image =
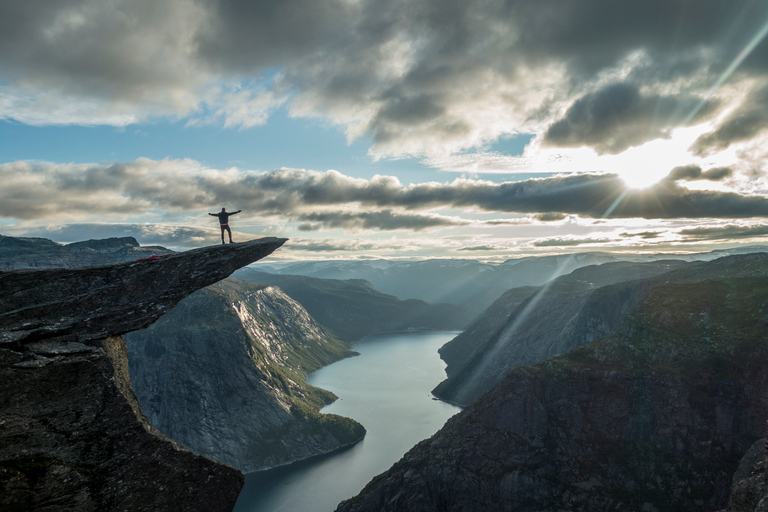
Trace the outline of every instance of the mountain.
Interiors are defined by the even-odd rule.
[[[499,264],[468,260],[435,259],[411,262],[382,260],[362,261],[325,261],[295,262],[280,264],[268,263],[255,265],[251,268],[275,274],[301,275],[327,279],[362,279],[368,281],[379,291],[404,299],[418,299],[433,303],[449,303],[465,307],[473,318],[479,315],[508,289],[524,286],[539,286],[562,275],[566,275],[581,267],[614,262],[628,262],[645,263],[663,260],[704,261],[732,254],[768,251],[767,246],[748,246],[708,253],[686,254],[639,254],[588,252],[562,255],[522,257],[507,260]]]
[[[438,433],[417,445],[389,470],[372,480],[359,495],[339,505],[338,512],[444,510],[469,512],[494,510],[537,511],[713,511],[727,506],[732,478],[743,456],[757,439],[764,437],[768,406],[768,255],[733,256],[671,272],[678,280],[653,281],[611,335],[539,364],[514,369],[490,391],[446,423]]]
[[[148,326],[188,294],[229,276],[234,270],[266,256],[282,245],[286,239],[267,238],[244,243],[201,248],[160,258],[111,265],[69,269],[21,270],[0,272],[0,398],[0,510],[62,510],[137,511],[176,510],[213,512],[231,510],[244,481],[242,474],[230,466],[190,452],[155,429],[143,413],[132,390],[128,374],[127,350],[121,335]]]
[[[306,384],[307,373],[352,354],[346,344],[326,334],[298,303],[277,288],[258,285],[229,278],[192,294],[147,329],[130,333],[124,337],[128,343],[131,381],[144,411],[159,430],[194,451],[229,464],[245,472],[267,469],[333,451],[360,441],[366,432],[362,426],[350,419],[316,412],[336,399],[332,393]]]
[[[314,278],[305,276],[271,274],[257,271],[251,268],[244,268],[233,274],[235,278],[262,284],[278,286],[299,303],[321,324],[339,338],[346,341],[354,341],[376,333],[414,329],[429,329],[456,330],[464,328],[471,319],[471,313],[464,308],[451,304],[430,304],[420,300],[404,300],[379,292],[367,281],[356,279],[343,280]]]
[[[345,344],[326,334],[300,305],[276,289],[228,279],[190,295],[148,329],[136,331],[126,335],[131,382],[144,412],[161,432],[194,451],[228,463],[246,472],[281,465],[332,451],[360,440],[366,432],[362,426],[348,419],[332,415],[318,415],[319,408],[336,399],[330,392],[306,385],[306,373],[352,354]],[[52,265],[70,268],[124,261],[166,260],[154,253],[168,254],[173,252],[161,247],[142,248],[133,238],[116,238],[61,245],[49,240],[1,237],[0,260],[3,254],[8,258],[5,265],[21,268]]]
[[[51,268],[72,268],[97,265],[104,265],[136,260],[142,258],[172,254],[171,250],[158,246],[140,246],[134,237],[113,238],[98,240],[91,240],[63,245],[44,238],[25,238],[4,236],[0,235],[0,270]]]
[[[618,326],[623,316],[642,296],[631,285],[610,287],[609,285],[655,276],[686,265],[683,261],[666,261],[635,263],[621,262],[587,266],[555,279],[540,288],[516,288],[507,292],[499,299],[467,329],[440,349],[440,353],[446,364],[447,379],[438,385],[433,392],[438,398],[462,405],[467,405],[489,390],[514,368],[539,362],[589,343],[610,333]]]

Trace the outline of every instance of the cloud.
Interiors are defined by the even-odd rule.
[[[654,139],[668,137],[672,128],[681,124],[686,115],[696,107],[701,99],[695,97],[685,96],[678,97],[657,95],[643,95],[636,84],[619,83],[609,85],[597,91],[589,93],[578,99],[570,107],[563,118],[550,125],[544,135],[544,143],[561,147],[572,147],[589,146],[595,148],[598,152],[615,154]],[[699,110],[698,119],[712,110],[711,104],[709,108]]]
[[[367,252],[381,250],[386,248],[395,251],[402,245],[390,243],[386,244],[356,240],[320,239],[291,238],[288,248],[292,251],[321,252]]]
[[[763,24],[768,6],[760,2],[734,0],[726,6],[719,0],[650,0],[637,5],[609,0],[527,2],[373,0],[364,2],[345,0],[211,0],[99,1],[93,0],[5,0],[0,7],[0,117],[33,124],[72,123],[123,125],[160,116],[185,117],[202,123],[217,118],[226,126],[245,127],[260,124],[283,100],[292,115],[324,118],[340,126],[351,137],[370,136],[374,156],[443,154],[479,146],[511,133],[541,133],[549,126],[548,141],[563,145],[589,145],[603,152],[615,152],[653,137],[664,137],[685,119],[677,114],[693,108],[691,102],[702,97]],[[710,143],[714,148],[749,135],[765,123],[762,116],[743,110],[741,119],[723,125]],[[748,56],[732,79],[750,91],[765,77],[768,52],[763,43]],[[718,92],[709,104],[726,109],[738,100]]]
[[[459,217],[450,217],[428,212],[438,208],[470,209],[491,212],[530,214],[556,219],[564,214],[593,218],[633,218],[656,219],[693,218],[744,218],[768,216],[768,200],[765,196],[702,190],[690,190],[671,180],[664,180],[647,189],[628,189],[622,180],[615,174],[586,174],[498,183],[460,178],[448,183],[433,182],[404,185],[395,177],[378,175],[369,179],[353,178],[335,171],[319,172],[294,169],[282,169],[266,172],[209,169],[191,160],[156,160],[140,159],[133,162],[110,164],[55,164],[36,162],[14,162],[0,165],[0,216],[11,219],[43,221],[124,220],[134,217],[158,216],[160,211],[198,215],[223,206],[245,210],[242,218],[257,216],[304,222],[304,229],[335,227],[346,229],[426,229],[430,227],[465,225],[471,223]],[[675,170],[676,179],[721,179],[727,172],[716,169],[698,174],[695,167]],[[518,219],[471,221],[477,224],[521,223]]]
[[[724,239],[732,239],[761,237],[768,236],[768,225],[729,225],[720,227],[702,227],[680,230],[679,234],[684,236],[689,241],[717,240]]]
[[[489,251],[508,250],[508,248],[503,246],[493,245],[482,245],[480,246],[470,246],[457,249],[459,251]]]
[[[604,244],[612,241],[604,238],[600,239],[584,238],[580,239],[574,238],[552,238],[550,239],[540,240],[533,242],[533,246],[538,247],[564,247],[593,244]]]
[[[154,2],[67,0],[53,4],[39,0],[7,0],[0,7],[0,84],[0,106],[4,107],[0,116],[37,124],[79,122],[124,124],[153,115],[186,115],[198,105],[197,91],[210,76],[207,66],[193,55],[194,40],[209,18],[202,4],[191,0],[166,0]]]
[[[733,173],[731,169],[726,167],[714,168],[704,171],[698,165],[689,165],[685,166],[679,166],[672,169],[666,179],[668,181],[697,181],[701,180],[712,181],[720,181],[732,176]]]
[[[336,212],[308,213],[296,215],[297,219],[304,222],[297,228],[301,231],[316,231],[320,229],[329,229],[338,228],[348,230],[374,229],[385,230],[396,230],[405,229],[415,231],[421,231],[429,228],[468,225],[470,221],[458,218],[435,215],[413,214],[402,214],[388,210],[382,211],[344,212]]]
[[[641,232],[630,233],[628,232],[620,233],[620,237],[628,238],[639,237],[643,239],[650,239],[659,238],[663,232],[657,231],[645,231]]]
[[[566,219],[567,215],[557,212],[550,212],[546,213],[536,214],[532,215],[533,220],[534,219],[541,222],[551,222],[560,221]]]
[[[733,113],[732,113],[714,130],[699,137],[694,143],[691,149],[695,153],[701,155],[708,155],[714,152],[728,148],[732,143],[750,140],[768,128],[768,85],[748,94],[744,100]]]

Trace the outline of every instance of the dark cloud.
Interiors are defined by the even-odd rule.
[[[628,233],[630,232],[621,233],[619,236],[627,238],[639,237],[643,239],[648,239],[659,238],[662,232],[656,231],[643,231],[645,232]]]
[[[609,242],[611,241],[607,239],[591,239],[589,238],[579,239],[554,238],[552,239],[540,240],[533,243],[534,247],[562,247],[595,244],[601,244]]]
[[[359,23],[359,5],[341,0],[261,0],[257,2],[246,0],[218,0],[205,3],[209,7],[210,25],[197,33],[197,50],[202,60],[227,71],[238,73],[272,67],[280,67],[315,54],[320,50],[341,45],[345,37],[350,36],[350,29]]]
[[[565,214],[556,212],[547,212],[549,213],[536,214],[532,215],[533,218],[541,222],[548,222],[559,221],[563,220],[568,217]]]
[[[111,103],[115,108],[103,108],[106,123],[121,110],[128,119],[151,106],[159,115],[186,112],[197,104],[195,89],[205,81],[208,66],[198,60],[190,53],[192,36],[208,17],[201,3],[181,0],[145,1],[90,2],[85,0],[67,0],[52,3],[41,0],[6,0],[0,7],[0,81],[21,87],[29,93],[57,94],[86,101],[101,100]],[[8,117],[10,113],[4,112],[0,116]]]
[[[704,155],[728,148],[732,143],[751,139],[768,128],[768,87],[764,87],[749,94],[737,110],[726,119],[713,131],[699,137],[694,143],[691,149],[697,154]]]
[[[323,239],[319,240],[311,239],[291,239],[289,246],[290,250],[295,251],[322,252],[337,252],[341,251],[352,252],[356,252],[373,250],[382,248],[373,243],[362,242],[355,240],[351,241],[337,240],[329,240]]]
[[[457,249],[459,251],[490,251],[505,250],[505,247],[490,245],[483,245],[479,246],[470,246]]]
[[[678,233],[684,236],[690,241],[716,240],[725,239],[748,238],[768,236],[768,225],[749,225],[747,226],[733,225],[718,227],[703,227],[687,229],[683,229]]]
[[[506,133],[517,133],[530,121],[551,123],[546,139],[555,145],[590,145],[603,152],[613,152],[664,135],[681,121],[755,34],[768,13],[768,4],[746,0],[650,0],[641,4],[603,0],[531,2],[527,0],[492,2],[477,0],[372,0],[360,3],[343,0],[176,0],[92,2],[85,0],[6,0],[0,4],[0,81],[10,98],[0,117],[45,122],[82,122],[80,116],[67,117],[68,109],[90,108],[91,122],[127,123],[155,115],[186,114],[220,108],[228,88],[261,84],[273,93],[289,95],[292,114],[326,117],[348,129],[350,135],[370,135],[377,151],[385,154],[416,153],[443,146],[453,150],[489,142]],[[724,124],[707,144],[715,148],[750,135],[764,125],[765,114],[744,110],[732,122]],[[768,46],[761,42],[742,64],[735,79],[764,77],[768,66]],[[47,117],[41,95],[51,95],[61,107],[56,117]],[[570,105],[567,115],[553,124],[551,116]],[[29,102],[37,117],[22,111]]]
[[[701,166],[696,165],[674,167],[665,180],[672,181],[696,181],[700,180],[713,181],[720,181],[733,175],[732,169],[726,167],[714,168],[702,172]]]
[[[699,103],[700,99],[688,96],[679,97],[641,94],[636,84],[620,83],[608,86],[600,90],[581,97],[569,108],[564,117],[550,126],[544,134],[544,142],[550,145],[564,147],[592,146],[600,153],[619,153],[632,146],[639,145],[653,139],[669,137],[670,129],[678,125]],[[712,110],[711,106],[700,110],[694,120]]]
[[[304,222],[297,228],[302,231],[315,231],[321,229],[331,229],[336,228],[348,230],[372,229],[385,230],[396,230],[405,229],[415,231],[419,231],[431,228],[464,225],[470,224],[470,222],[459,218],[433,215],[396,213],[390,210],[382,210],[384,211],[338,212],[307,213],[295,215],[295,218]]]
[[[188,161],[154,161],[142,160],[118,165],[82,166],[18,163],[0,164],[0,216],[19,219],[60,219],[123,213],[142,214],[147,211],[206,212],[224,205],[244,210],[245,215],[275,216],[306,223],[305,229],[317,225],[347,229],[422,229],[471,223],[462,219],[412,211],[440,208],[473,208],[494,212],[548,215],[577,215],[594,218],[635,218],[658,219],[687,218],[743,218],[768,216],[768,197],[704,190],[690,190],[669,179],[646,189],[629,189],[616,174],[587,174],[498,183],[461,178],[449,183],[423,183],[406,186],[391,176],[376,176],[369,180],[349,177],[335,171],[321,172],[283,169],[263,173],[195,170]],[[721,177],[726,171],[715,169],[699,174],[712,179]],[[686,180],[696,176],[695,168],[675,171]],[[502,223],[516,223],[520,221],[503,219]],[[346,210],[328,212],[331,207]]]

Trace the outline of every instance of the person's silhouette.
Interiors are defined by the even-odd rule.
[[[234,215],[241,212],[243,210],[239,210],[235,212],[226,212],[226,208],[222,208],[219,213],[209,213],[209,215],[218,217],[220,223],[222,244],[224,244],[225,240],[224,236],[225,230],[229,235],[230,244],[233,243],[231,230],[228,224],[228,220],[229,216]]]

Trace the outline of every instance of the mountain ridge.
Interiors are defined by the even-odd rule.
[[[546,361],[512,370],[499,384],[452,419],[431,438],[417,445],[389,470],[376,478],[357,496],[340,504],[337,512],[437,510],[475,512],[487,510],[548,511],[641,510],[668,512],[720,509],[728,502],[732,475],[750,446],[765,435],[765,422],[768,417],[768,376],[763,369],[768,362],[768,276],[754,274],[764,271],[768,261],[735,256],[712,267],[702,266],[696,271],[713,277],[696,281],[692,269],[682,268],[680,280],[651,287],[613,334]]]

